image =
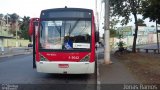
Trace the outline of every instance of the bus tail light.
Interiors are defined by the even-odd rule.
[[[81,58],[80,62],[89,62],[90,58],[90,55],[85,56],[82,60]]]

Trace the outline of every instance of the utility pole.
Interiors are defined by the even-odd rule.
[[[97,0],[95,0],[95,4],[96,12],[95,10],[96,14],[96,27],[98,28],[96,28],[99,33],[99,17],[97,7]]]
[[[8,21],[8,12],[7,14],[7,24],[6,22],[7,29],[7,33],[9,31],[8,24],[9,26]]]
[[[158,55],[160,53],[160,49],[159,44],[160,46],[159,41],[159,35],[158,37],[159,32],[157,22],[156,20],[156,25],[157,37],[157,43]]]
[[[104,48],[105,46],[104,53],[104,63],[107,64],[111,64],[112,63],[110,59],[110,38],[109,40],[110,36],[109,32],[110,34],[109,27],[109,19],[110,11],[109,7],[110,9],[109,4],[109,0],[104,0],[105,6],[104,5],[105,9],[105,14],[104,18],[105,16],[104,23],[104,38],[105,44]]]
[[[7,14],[7,30],[8,28],[8,12]]]

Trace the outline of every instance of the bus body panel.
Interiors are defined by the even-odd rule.
[[[88,9],[80,9],[82,13],[83,11],[87,12],[91,12],[92,13],[91,22],[91,47],[89,51],[66,51],[60,50],[54,51],[46,51],[48,50],[41,51],[40,48],[39,43],[40,45],[40,29],[41,23],[40,23],[45,17],[39,19],[39,26],[38,31],[36,31],[37,34],[35,35],[36,57],[36,64],[37,72],[50,73],[58,73],[79,74],[89,74],[94,73],[95,69],[95,27],[93,11]],[[85,57],[89,57],[89,60],[87,61],[83,61],[83,60]],[[71,8],[66,10],[70,10],[75,9],[72,11],[76,11],[76,8]],[[30,29],[29,34],[31,35],[33,30]],[[43,15],[44,10],[40,13]],[[62,9],[57,9],[57,11],[60,10]],[[30,24],[33,23],[31,20]],[[64,66],[67,65],[68,65],[68,67]],[[46,9],[45,13],[47,11]],[[71,19],[71,18],[72,17],[68,18]],[[67,17],[62,17],[65,18]],[[33,24],[30,26],[31,27]],[[58,19],[60,19],[59,17]],[[47,20],[49,20],[48,18]],[[62,64],[62,68],[61,66]],[[54,9],[53,10],[54,12]],[[62,10],[63,12],[63,9]]]
[[[90,74],[94,73],[95,69],[94,71],[95,67],[95,62],[90,63],[88,62],[59,62],[61,61],[53,62],[41,61],[36,63],[37,67],[37,72],[50,73],[54,73],[69,74]],[[62,68],[64,67],[59,67],[60,63],[61,64],[63,65],[64,64],[66,65],[67,63],[68,67]]]
[[[34,25],[33,25],[35,21],[39,21],[39,18],[31,18],[30,21],[29,26],[28,35],[31,36],[33,35],[33,31],[34,27],[33,29]]]
[[[93,60],[90,60],[94,58],[91,57],[91,53],[87,52],[40,52],[39,55],[40,53],[40,57],[42,57],[46,59],[46,61],[62,61],[66,62],[64,61],[69,62],[79,62],[84,58],[87,56],[89,57],[89,60],[87,61],[91,62],[92,61],[93,63]],[[36,61],[40,61],[42,60],[38,60]]]
[[[95,25],[94,21],[95,23],[94,18],[94,13],[92,16],[92,26],[91,24],[92,28],[92,32],[91,30],[92,36],[92,40],[91,44],[92,42],[91,55],[91,59],[92,57],[91,62],[95,61],[95,42],[96,44],[95,39],[95,32],[96,31],[95,28],[96,30]],[[93,14],[93,11],[92,12]]]

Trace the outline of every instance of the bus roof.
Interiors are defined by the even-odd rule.
[[[53,8],[55,9],[49,9],[43,10],[42,9],[41,14],[40,18],[42,19],[43,17],[44,19],[49,18],[91,18],[92,16],[93,10],[89,9],[79,8]]]
[[[83,8],[52,8],[54,9],[50,9],[42,10],[42,12],[44,12],[49,11],[47,12],[52,11],[83,11],[84,13],[84,11],[88,12],[92,12],[94,10]]]

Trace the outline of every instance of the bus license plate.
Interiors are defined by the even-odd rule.
[[[58,64],[59,68],[68,68],[70,66],[67,64],[59,64],[59,66]]]

